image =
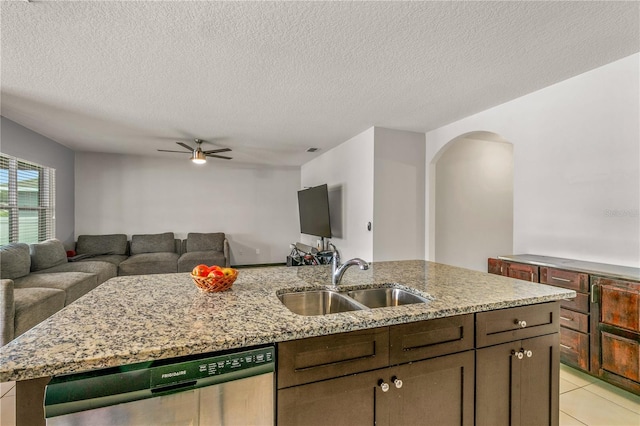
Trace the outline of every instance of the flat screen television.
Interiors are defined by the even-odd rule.
[[[298,191],[298,198],[300,222],[300,232],[304,234],[328,238],[332,237],[331,232],[328,195],[328,186],[325,184],[314,187]]]

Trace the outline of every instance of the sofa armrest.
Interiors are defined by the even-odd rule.
[[[225,265],[226,267],[230,267],[230,260],[229,245],[228,240],[229,239],[225,238],[223,244],[223,252],[225,259]]]
[[[0,346],[3,346],[14,338],[15,314],[14,285],[13,280],[7,279],[2,279],[0,282]]]

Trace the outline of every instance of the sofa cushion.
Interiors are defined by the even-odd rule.
[[[91,255],[90,257],[82,259],[72,262],[73,263],[78,263],[96,261],[108,262],[116,266],[116,271],[119,264],[123,261],[129,257],[126,255],[118,255],[112,254],[114,255]]]
[[[28,275],[31,267],[31,259],[28,245],[24,243],[13,243],[0,247],[0,279],[13,279]]]
[[[97,276],[96,274],[81,272],[57,272],[55,273],[34,273],[24,277],[14,280],[15,293],[16,289],[35,288],[42,288],[63,290],[66,294],[64,306],[68,305],[77,299],[98,286]]]
[[[179,256],[177,253],[161,252],[163,253],[144,253],[133,255],[126,260],[120,263],[118,270],[118,276],[128,275],[155,274],[166,273],[173,273],[177,272],[177,264]]]
[[[225,233],[190,233],[187,235],[186,252],[197,252],[213,250],[223,252]]]
[[[62,243],[56,239],[51,239],[40,243],[30,244],[31,264],[31,271],[37,271],[53,267],[67,262],[67,258],[66,251]]]
[[[34,272],[34,274],[43,274],[63,272],[80,272],[89,273],[97,275],[97,283],[100,284],[109,279],[117,276],[117,266],[113,263],[95,260],[87,260],[89,261],[75,262],[71,262],[63,264],[41,271]]]
[[[208,266],[217,265],[222,267],[226,267],[226,260],[222,251],[195,251],[182,254],[178,261],[178,272],[191,272],[198,264],[205,264]]]
[[[76,253],[79,255],[89,254],[94,255],[103,255],[107,254],[118,255],[127,255],[127,235],[123,234],[111,234],[109,235],[80,235],[77,240],[76,247]]]
[[[14,291],[15,311],[14,330],[14,338],[18,336],[54,314],[65,306],[66,293],[62,290],[53,288],[16,288]]]
[[[157,234],[137,235],[133,235],[131,241],[131,255],[134,255],[144,253],[175,252],[175,244],[173,232],[166,232],[168,233]]]

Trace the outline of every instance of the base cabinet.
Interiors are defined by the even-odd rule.
[[[476,426],[523,425],[559,425],[559,364],[558,333],[543,336],[506,343],[477,350],[476,357]]]
[[[591,337],[590,322],[590,290],[588,274],[543,266],[539,266],[507,261],[500,259],[488,258],[488,272],[509,277],[570,289],[577,292],[576,298],[561,300],[560,326],[560,358],[563,363],[588,372],[591,371],[590,360]]]
[[[475,425],[559,425],[559,302],[545,303],[437,319],[374,329],[285,342],[278,344],[277,424],[281,426],[298,425],[418,425],[422,426]]]
[[[640,394],[640,283],[636,282],[599,277],[592,277],[592,283],[594,290],[594,310],[599,314],[594,324],[597,343],[592,359],[592,363],[600,377],[636,394]]]
[[[474,351],[465,352],[412,363],[284,389],[278,390],[278,425],[428,425],[474,425]]]

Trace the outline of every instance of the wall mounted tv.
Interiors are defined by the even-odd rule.
[[[331,232],[328,195],[328,186],[325,184],[310,188],[298,191],[298,198],[300,222],[300,233],[322,237],[332,237]]]

